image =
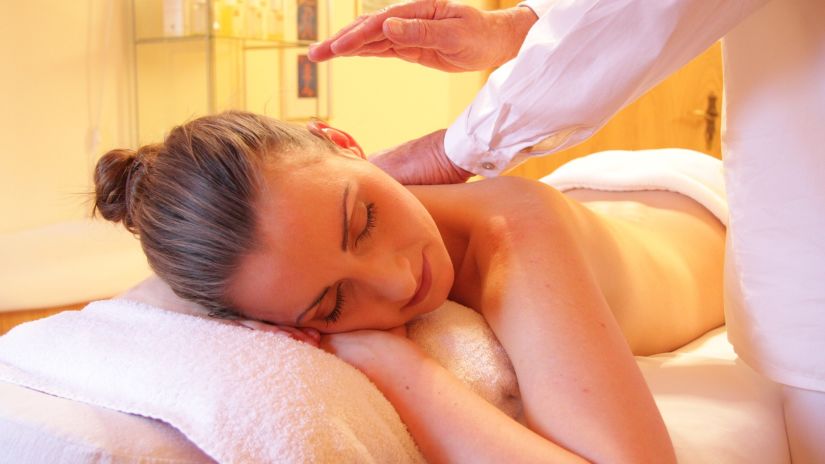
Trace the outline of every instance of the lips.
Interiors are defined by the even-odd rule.
[[[406,309],[420,302],[428,295],[431,285],[432,280],[430,267],[425,255],[422,254],[422,269],[421,276],[417,290],[410,301],[405,306]]]

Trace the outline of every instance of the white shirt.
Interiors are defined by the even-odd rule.
[[[486,176],[494,176],[530,156],[554,152],[578,143],[593,134],[621,109],[724,36],[725,94],[723,145],[730,216],[726,262],[726,314],[729,336],[741,359],[773,380],[801,388],[825,391],[825,146],[825,0],[557,0],[529,0],[523,3],[539,15],[516,58],[495,71],[473,102],[449,128],[445,137],[445,152],[459,167]]]

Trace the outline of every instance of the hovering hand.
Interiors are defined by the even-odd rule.
[[[463,183],[474,174],[453,164],[444,151],[444,136],[445,130],[439,130],[423,137],[377,153],[367,159],[404,185],[422,185]]]
[[[454,72],[479,70],[501,65],[516,55],[529,29],[538,17],[529,8],[518,7],[488,12],[465,5],[442,0],[420,0],[394,5],[372,14],[360,17],[327,40],[309,47],[309,59],[316,61],[323,61],[339,56],[366,56],[395,57],[444,71]]]

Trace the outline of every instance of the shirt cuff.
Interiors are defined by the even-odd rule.
[[[493,153],[488,144],[482,142],[472,135],[463,131],[461,126],[463,118],[458,118],[447,130],[444,137],[444,149],[447,156],[456,166],[475,174],[487,177],[495,177],[502,173],[508,166],[510,162],[509,157]]]
[[[495,177],[516,166],[531,157],[546,155],[558,150],[562,147],[577,143],[592,135],[596,128],[591,127],[578,126],[557,130],[547,134],[512,145],[506,145],[502,147],[491,146],[491,142],[475,135],[484,131],[476,131],[467,128],[467,122],[472,104],[462,114],[447,130],[444,137],[444,151],[447,157],[457,166],[467,171],[486,177]]]

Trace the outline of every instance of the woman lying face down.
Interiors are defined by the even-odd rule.
[[[597,193],[585,191],[564,195],[548,186],[524,179],[500,178],[460,185],[403,187],[367,161],[351,136],[318,122],[303,129],[249,113],[233,112],[198,119],[173,129],[164,143],[133,151],[113,149],[100,160],[96,174],[97,210],[138,234],[152,269],[180,296],[209,308],[215,314],[275,324],[316,345],[319,331],[323,347],[364,372],[391,401],[427,459],[433,462],[672,462],[674,457],[667,431],[632,356],[674,349],[722,323],[721,293],[724,229],[706,210],[686,197],[666,192]],[[508,354],[518,377],[527,427],[519,424],[467,389],[403,336],[399,326],[440,306],[448,297],[481,313]]]
[[[446,298],[452,283],[452,265],[435,223],[423,205],[410,192],[379,169],[364,161],[361,149],[350,136],[315,121],[309,130],[250,113],[230,112],[217,116],[202,118],[174,129],[163,144],[145,146],[137,152],[116,149],[103,156],[97,167],[97,208],[107,220],[122,221],[129,230],[138,234],[152,269],[180,296],[203,305],[219,316],[240,317],[289,326],[316,328],[327,333],[369,328],[390,329],[439,306]]]
[[[361,149],[349,135],[319,123],[312,123],[313,136],[328,139],[336,145],[316,154],[295,153],[295,162],[279,163],[262,171],[262,181],[254,202],[257,246],[240,259],[237,270],[227,289],[227,299],[246,317],[289,326],[313,328],[323,332],[341,332],[359,329],[388,329],[403,325],[412,318],[435,309],[445,301],[453,283],[452,263],[435,222],[421,202],[409,191],[372,164],[364,161]]]

